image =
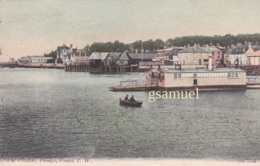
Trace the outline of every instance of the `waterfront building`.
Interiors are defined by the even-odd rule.
[[[23,57],[19,58],[17,62],[19,63],[17,64],[27,64],[31,63],[31,61],[29,57],[30,56],[25,56],[27,57]]]
[[[27,57],[22,57],[18,59],[18,64],[44,64],[48,62],[48,60],[54,59],[52,57],[38,56],[25,56]]]
[[[130,53],[128,54],[129,56],[130,64],[139,64],[141,62],[152,62],[157,56],[157,54],[149,53],[139,54],[141,53]]]
[[[130,61],[130,59],[129,55],[127,51],[124,51],[117,59],[115,62],[116,65],[122,66],[126,66],[130,64],[129,59]]]
[[[186,66],[188,66],[192,68],[207,68],[210,62],[211,65],[213,63],[208,61],[211,59],[212,61],[212,52],[208,50],[205,48],[201,47],[198,45],[194,44],[194,46],[190,47],[188,44],[188,47],[181,51],[179,51],[178,56],[178,64],[180,64],[185,67]],[[211,69],[211,66],[210,67]]]
[[[161,60],[161,64],[166,65],[171,65],[178,64],[178,55],[179,51],[183,50],[185,48],[183,47],[172,46],[172,47],[162,49],[158,49],[157,51],[157,55],[156,60],[157,58],[160,62]]]
[[[247,49],[246,54],[248,58],[250,65],[260,65],[260,46],[258,45],[256,45],[252,46],[251,43],[247,46],[249,46],[248,51]]]
[[[57,49],[57,54],[55,63],[59,63],[68,64],[72,61],[74,60],[72,59],[76,56],[77,52],[77,48],[73,48],[73,46],[74,45],[70,44],[70,47],[69,47],[64,44],[63,46],[58,46]]]
[[[213,45],[209,46],[207,44],[204,48],[208,51],[211,52],[212,56],[212,65],[215,67],[220,67],[222,59],[222,51],[215,46],[211,46]]]
[[[106,63],[106,59],[108,58],[109,54],[108,52],[104,52],[100,53],[96,52],[93,52],[89,58],[90,62],[90,67],[95,68],[100,68],[100,67],[105,65]]]
[[[120,57],[122,53],[111,52],[110,54],[109,52],[109,54],[105,60],[104,63],[105,66],[109,66],[116,65],[116,60],[117,62]]]
[[[249,60],[246,54],[246,52],[248,48],[248,46],[247,45],[243,45],[239,43],[238,42],[237,46],[232,45],[227,51],[224,55],[224,64],[227,66],[244,65],[249,65]]]

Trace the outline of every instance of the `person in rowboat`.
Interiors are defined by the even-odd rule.
[[[128,98],[128,94],[127,94],[124,100],[130,100]]]
[[[133,95],[132,96],[130,99],[131,102],[136,102]]]

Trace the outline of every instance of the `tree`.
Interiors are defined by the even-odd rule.
[[[142,48],[142,41],[140,40],[138,40],[134,42],[133,45],[133,49],[137,49],[141,50]]]
[[[163,49],[165,45],[163,41],[160,39],[156,39],[154,43],[156,49]]]
[[[90,46],[88,45],[86,45],[83,50],[83,51],[87,51],[86,52],[90,51]]]
[[[166,47],[169,47],[174,46],[174,40],[171,38],[169,38],[165,43]]]

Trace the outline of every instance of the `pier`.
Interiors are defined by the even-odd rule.
[[[136,72],[138,71],[138,67],[136,66],[101,66],[101,73],[105,74],[107,73],[111,74],[112,73],[121,73],[132,72]]]
[[[66,65],[65,67],[65,71],[68,72],[88,72],[90,69],[89,65]]]
[[[6,62],[8,63],[0,63],[0,67],[5,68],[3,67],[14,68],[18,66],[18,64],[16,63],[12,63]]]
[[[101,74],[116,74],[130,72],[138,72],[138,66],[103,66],[96,68],[90,67],[89,70],[90,73]]]

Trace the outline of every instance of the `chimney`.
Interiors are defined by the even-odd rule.
[[[194,49],[197,49],[197,45],[198,44],[194,43]]]
[[[248,42],[248,47],[251,48],[252,47],[251,42]]]
[[[209,58],[208,69],[211,70],[212,70],[212,56],[210,54]]]
[[[70,44],[70,48],[74,47],[72,46],[74,45]]]
[[[207,43],[206,45],[206,50],[208,50],[208,46],[209,47]]]

